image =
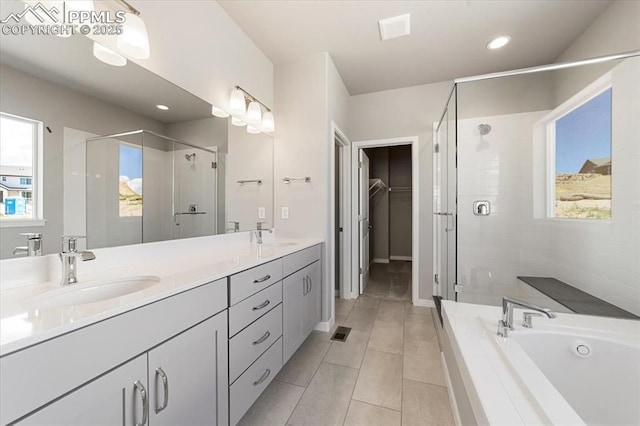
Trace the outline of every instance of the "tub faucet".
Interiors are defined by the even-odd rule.
[[[230,221],[229,223],[233,225],[233,227],[229,228],[226,229],[227,232],[230,231],[237,233],[240,231],[240,222],[238,221]]]
[[[513,310],[515,306],[533,310],[538,312],[550,318],[555,318],[556,314],[548,308],[546,308],[530,303],[510,298],[503,297],[502,304],[502,319],[498,321],[498,330],[497,334],[502,337],[508,337],[509,331],[513,329]]]
[[[30,257],[42,255],[42,233],[22,233],[19,235],[27,237],[27,246],[16,247],[13,251],[13,255],[26,255]]]
[[[94,260],[96,258],[93,252],[87,251],[78,252],[76,248],[77,240],[79,238],[87,238],[83,236],[62,236],[62,251],[59,255],[62,263],[62,276],[60,284],[64,286],[77,283],[77,259],[84,261]]]
[[[267,232],[271,233],[274,232],[270,229],[264,229],[263,226],[266,222],[257,222],[257,229],[254,231],[256,236],[257,242],[259,245],[263,243],[262,238],[263,237],[262,232]]]

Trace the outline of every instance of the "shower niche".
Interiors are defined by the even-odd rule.
[[[217,222],[217,200],[218,162],[216,148],[210,149],[199,147],[146,130],[140,130],[131,132],[88,139],[86,147],[86,210],[87,244],[89,248],[108,247],[211,235],[216,234]]]

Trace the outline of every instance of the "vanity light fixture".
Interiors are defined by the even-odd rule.
[[[274,116],[270,108],[245,90],[239,86],[235,86],[230,96],[229,105],[229,111],[232,116],[232,124],[238,126],[243,126],[248,124],[247,132],[253,134],[264,132],[273,132],[275,129],[275,123]],[[263,107],[265,111],[263,115]]]
[[[96,58],[105,63],[109,65],[121,67],[127,65],[127,59],[110,49],[94,41],[93,46],[93,54]]]
[[[511,38],[510,36],[499,36],[490,41],[487,45],[487,49],[494,50],[501,48],[505,46],[510,42]]]
[[[150,55],[149,39],[145,23],[140,17],[140,12],[124,0],[115,0],[129,10],[125,14],[125,21],[122,28],[122,33],[117,36],[117,46],[120,51],[126,55],[138,59],[148,59]]]
[[[221,109],[214,106],[212,106],[212,115],[216,117],[222,118],[226,118],[229,117],[229,113]]]
[[[170,107],[162,104],[158,104],[157,106],[156,104],[156,108],[163,111],[167,111],[171,108]]]

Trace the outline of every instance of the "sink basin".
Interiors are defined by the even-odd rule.
[[[266,242],[262,244],[263,247],[276,248],[289,247],[297,245],[297,243],[293,242]]]
[[[160,277],[154,276],[136,276],[100,281],[95,281],[73,285],[54,290],[32,298],[27,301],[27,306],[39,309],[43,309],[86,304],[110,299],[123,296],[146,289],[160,282]]]

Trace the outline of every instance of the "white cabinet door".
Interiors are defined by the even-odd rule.
[[[143,390],[145,394],[145,398],[148,402],[147,369],[147,359],[146,354],[138,357],[85,385],[68,395],[19,422],[18,425],[110,425],[122,425],[149,424],[144,416]]]
[[[289,276],[283,280],[283,362],[286,363],[303,341],[305,337],[306,322],[304,315],[304,297],[306,290],[306,281],[307,272],[305,268]]]
[[[182,333],[148,352],[148,369],[150,388],[150,424],[154,426],[169,425],[211,425],[228,423],[228,390],[227,351],[228,345],[226,312],[223,312]]]
[[[306,338],[314,329],[321,320],[321,275],[320,262],[318,261],[303,269],[306,271],[305,275],[307,278],[307,289],[304,298],[304,303],[305,329],[304,338]]]

